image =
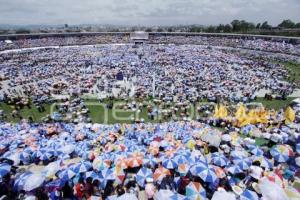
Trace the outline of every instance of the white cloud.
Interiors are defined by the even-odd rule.
[[[128,25],[135,24],[146,24],[150,25],[159,24],[209,24],[228,23],[234,19],[244,19],[248,21],[259,22],[267,20],[272,24],[277,24],[284,19],[291,19],[295,21],[300,21],[300,0],[0,0],[0,23],[9,24],[61,24],[65,23],[74,24],[90,23],[105,24],[107,23]]]

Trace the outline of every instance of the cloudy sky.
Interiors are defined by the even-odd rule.
[[[289,19],[300,22],[300,0],[0,0],[0,24],[17,24],[21,25],[28,24],[105,24],[128,25],[165,25],[188,24],[202,24],[206,25],[211,24],[228,23],[235,19],[243,19],[254,22],[261,22],[267,20],[271,24],[276,25],[284,19]]]

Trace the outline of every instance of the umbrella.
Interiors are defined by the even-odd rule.
[[[0,163],[0,178],[1,178],[8,174],[9,172],[10,174],[11,167],[12,166],[6,163],[2,163],[1,165]]]
[[[213,167],[211,166],[207,166],[207,168],[202,168],[202,170],[196,175],[199,177],[205,182],[207,182],[211,183],[215,182],[218,178]]]
[[[68,168],[69,169],[65,169],[58,173],[58,177],[62,179],[69,180],[75,176],[76,174],[73,170]]]
[[[248,158],[243,158],[241,159],[237,159],[233,160],[234,164],[238,166],[240,169],[245,170],[249,169],[252,163],[252,161]]]
[[[296,151],[299,155],[300,153],[300,143],[296,144]]]
[[[188,200],[188,198],[183,195],[179,194],[180,193],[176,193],[169,197],[170,200]]]
[[[212,154],[212,159],[211,159],[213,164],[215,164],[215,165],[223,167],[223,166],[227,166],[227,165],[229,162],[227,158],[226,159],[225,155],[218,152]]]
[[[135,156],[128,159],[128,166],[132,168],[141,166],[143,162],[143,158],[140,156]]]
[[[159,190],[159,191],[155,193],[154,198],[154,200],[169,200],[172,195],[173,195],[175,194],[171,191],[169,190]]]
[[[53,190],[62,188],[65,184],[66,182],[66,180],[62,179],[57,179],[55,180],[50,182],[45,185],[45,187],[48,191],[52,191]]]
[[[240,196],[240,200],[259,200],[259,198],[256,192],[246,189],[247,190],[244,190],[242,194]]]
[[[45,175],[47,177],[51,177],[55,175],[60,169],[61,168],[60,164],[62,164],[58,161],[54,162],[52,162],[47,165],[42,171]]]
[[[205,200],[206,198],[206,192],[205,190],[200,183],[196,182],[190,182],[186,187],[186,196],[190,199]]]
[[[167,169],[161,166],[162,167],[157,168],[154,173],[153,176],[154,180],[156,181],[160,181],[165,177],[168,175],[170,175],[170,171]]]
[[[93,169],[100,171],[106,168],[109,168],[110,166],[110,160],[104,160],[103,158],[99,157],[98,157],[94,159],[92,165]]]
[[[96,179],[100,179],[98,174],[96,172],[92,171],[89,171],[85,173],[85,178],[86,178],[90,177],[94,179],[92,180]]]
[[[148,156],[144,157],[143,161],[143,165],[146,166],[154,167],[157,163],[158,165],[159,160],[153,156]]]
[[[239,166],[235,165],[232,165],[226,168],[226,169],[229,173],[234,174],[242,173],[243,171]]]
[[[220,199],[225,200],[236,200],[235,194],[230,192],[222,191],[217,191],[215,192],[214,193],[214,194],[211,200],[222,200]]]
[[[253,161],[258,161],[260,162],[260,166],[269,169],[273,168],[273,162],[265,157],[263,156],[258,156],[260,157],[255,157]]]
[[[293,152],[291,148],[287,145],[277,145],[273,147],[270,151],[270,152],[274,159],[278,162],[286,162],[289,158],[289,157],[293,155]]]
[[[176,162],[171,158],[167,158],[163,159],[162,163],[163,167],[164,167],[168,169],[174,169],[178,166]]]
[[[264,155],[262,154],[264,153],[263,150],[258,147],[253,147],[255,148],[251,149],[251,151],[250,151],[253,155],[258,156]]]
[[[187,164],[189,161],[187,157],[181,154],[179,155],[178,155],[174,157],[174,161],[175,161],[177,165],[182,164]]]
[[[145,186],[145,182],[147,178],[151,178],[153,177],[153,173],[151,169],[145,168],[141,168],[136,175],[136,177],[135,177],[137,182],[139,186],[143,187]]]
[[[75,167],[73,169],[75,173],[80,173],[89,171],[92,167],[92,164],[88,161],[83,161],[85,162],[81,162],[75,165]]]
[[[99,178],[102,180],[106,181],[111,180],[115,180],[116,178],[113,170],[111,169],[103,169],[105,170],[101,170],[99,173]]]
[[[23,189],[25,182],[27,179],[32,173],[33,172],[28,171],[16,177],[13,188],[14,188],[14,191],[19,191],[23,190]]]
[[[186,175],[188,172],[190,168],[188,164],[179,164],[177,168],[177,172],[181,175],[179,176],[186,176]]]
[[[264,178],[260,180],[258,184],[259,190],[261,191],[262,195],[265,199],[274,199],[287,200],[289,199],[282,188],[278,185],[277,184],[272,182],[265,178]]]
[[[121,158],[116,159],[115,161],[115,165],[118,166],[122,167],[123,169],[127,169],[128,167],[128,162],[126,158],[121,157]]]
[[[131,193],[126,193],[122,195],[117,198],[117,200],[138,200],[138,198],[136,197],[137,196]]]
[[[24,184],[24,188],[22,188],[26,191],[32,191],[32,190],[37,188],[41,186],[44,182],[45,178],[42,174],[38,173],[33,173],[26,177],[25,183]]]
[[[115,174],[113,174],[116,179],[114,180],[119,184],[120,184],[124,181],[125,177],[125,173],[123,169],[124,168],[122,168],[118,166],[117,166],[113,168],[112,169],[114,173]]]

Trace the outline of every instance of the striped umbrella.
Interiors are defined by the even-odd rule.
[[[58,177],[62,179],[69,180],[73,178],[76,174],[72,169],[66,168],[68,169],[62,170],[62,171],[58,173]]]
[[[226,169],[229,173],[234,174],[242,173],[243,171],[239,166],[235,165],[230,165],[232,166],[228,166]]]
[[[14,191],[20,191],[24,189],[23,187],[24,187],[25,182],[27,179],[32,173],[33,172],[28,171],[16,177],[13,188]]]
[[[299,155],[300,153],[300,143],[296,144],[296,151]]]
[[[168,175],[170,175],[170,171],[167,169],[161,166],[162,167],[157,168],[154,173],[153,176],[153,177],[155,181],[159,181],[159,182],[165,177]]]
[[[153,156],[149,155],[145,157],[144,157],[143,161],[143,165],[146,166],[154,167],[155,165],[159,163],[159,159],[158,159]]]
[[[101,182],[101,187],[104,189],[106,187],[107,181],[111,180],[115,180],[116,179],[114,173],[115,172],[111,169],[103,169],[105,170],[101,170],[99,173],[99,177]]]
[[[132,168],[141,166],[143,162],[143,157],[139,156],[132,156],[134,157],[130,157],[128,160],[128,166]]]
[[[80,173],[89,171],[92,167],[92,164],[88,161],[82,161],[84,162],[80,162],[73,167],[74,172],[76,173]]]
[[[249,169],[252,163],[251,159],[247,158],[240,158],[242,159],[237,159],[233,160],[233,163],[243,170],[245,170]]]
[[[293,155],[293,152],[291,148],[289,147],[291,146],[285,145],[277,145],[273,147],[270,151],[270,152],[274,159],[278,162],[286,162],[289,158],[290,157]]]
[[[114,163],[115,163],[116,166],[120,166],[121,168],[126,169],[128,168],[128,162],[127,158],[121,157],[117,159],[116,159]]]
[[[114,166],[116,167],[112,168],[114,177],[115,177],[115,182],[118,184],[122,184],[125,178],[125,173],[123,169],[124,168],[122,168],[118,166]]]
[[[269,169],[273,168],[273,166],[274,166],[272,161],[263,156],[258,156],[260,157],[255,157],[253,161],[258,161],[260,162],[260,166]]]
[[[144,168],[144,167],[140,169],[136,175],[136,177],[135,177],[137,182],[139,186],[143,187],[145,186],[145,182],[147,178],[151,178],[153,177],[153,173],[151,169],[147,168]]]
[[[174,157],[174,161],[175,161],[177,165],[184,164],[185,164],[189,163],[189,159],[184,155],[180,154]]]
[[[176,171],[181,175],[179,176],[187,176],[185,175],[189,172],[190,168],[188,164],[179,164]]]
[[[213,167],[211,166],[206,167],[208,168],[203,168],[199,174],[197,176],[201,178],[204,182],[212,183],[216,181],[218,178]]]
[[[191,174],[194,176],[198,176],[199,172],[200,174],[202,170],[207,168],[208,166],[208,164],[207,163],[199,162],[201,161],[197,162],[197,164],[192,166],[190,169]]]
[[[94,159],[92,165],[93,169],[100,171],[106,168],[109,168],[110,166],[110,160],[104,160],[102,157],[98,157]]]
[[[20,160],[24,162],[22,163],[28,163],[29,162],[31,158],[32,152],[31,150],[27,148],[28,149],[24,149],[21,153],[20,156]]]
[[[0,178],[1,178],[8,174],[9,172],[10,174],[11,167],[12,166],[6,163],[2,163],[1,165],[0,163]]]
[[[178,166],[176,162],[175,162],[173,158],[163,158],[162,161],[163,159],[162,163],[163,167],[167,168],[168,169],[174,169]]]
[[[206,200],[206,192],[205,190],[199,182],[190,182],[186,187],[186,195],[189,199],[202,200]]]
[[[189,200],[187,197],[178,193],[174,193],[173,195],[168,198],[171,200]]]
[[[100,174],[98,174],[94,171],[88,171],[86,172],[85,173],[85,178],[91,177],[92,178],[94,179],[92,180],[99,179],[100,181],[99,175]]]
[[[215,164],[215,165],[223,167],[223,166],[227,166],[229,162],[228,160],[225,156],[225,155],[218,152],[212,154],[212,159],[211,159],[213,164]]]
[[[264,152],[263,151],[263,150],[256,146],[255,148],[254,146],[253,150],[252,148],[250,152],[254,155],[257,156],[262,156]]]
[[[247,190],[244,190],[242,194],[240,196],[240,200],[259,200],[259,198],[256,192],[246,189]]]

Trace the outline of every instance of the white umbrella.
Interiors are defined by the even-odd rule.
[[[175,194],[171,191],[169,190],[159,190],[159,191],[155,193],[154,198],[154,200],[169,200],[172,195],[173,195]]]
[[[55,161],[57,162],[52,162],[47,165],[42,171],[44,174],[45,172],[45,176],[48,177],[54,176],[57,172],[61,169],[59,161]]]
[[[266,178],[262,178],[264,179],[261,179],[258,185],[259,189],[260,190],[262,194],[264,199],[267,200],[289,200],[289,199],[284,191],[280,186],[275,183],[270,181]],[[273,192],[270,192],[271,191]]]
[[[138,200],[138,198],[133,194],[130,193],[126,193],[117,198],[117,200]]]
[[[45,179],[45,177],[40,173],[34,173],[27,177],[26,181],[24,185],[24,190],[27,191],[32,191],[32,190],[37,188],[41,186],[43,183]]]
[[[226,200],[236,200],[235,194],[231,193],[232,192],[220,191],[216,191],[213,196],[211,200],[221,200],[219,199]]]

